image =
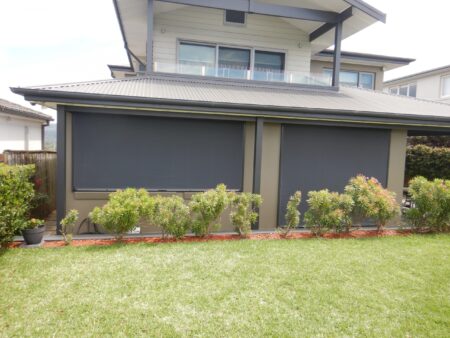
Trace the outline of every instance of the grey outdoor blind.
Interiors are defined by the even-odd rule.
[[[180,191],[195,191],[214,187],[219,183],[225,183],[229,189],[242,190],[244,149],[243,122],[134,116],[104,114],[74,113],[72,118],[73,180],[74,191],[100,191],[131,187],[139,187],[155,190]]]

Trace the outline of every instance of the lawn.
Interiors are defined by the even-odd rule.
[[[281,240],[162,244],[140,244],[70,248],[9,250],[0,255],[0,336],[227,336],[269,336],[280,337],[293,336],[450,337],[450,235],[437,235],[364,239],[330,240]]]

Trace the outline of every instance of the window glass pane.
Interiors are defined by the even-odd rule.
[[[399,91],[399,95],[406,96],[407,96],[408,92],[408,86],[403,86],[405,87],[400,87]]]
[[[366,89],[374,89],[374,74],[372,73],[360,73],[359,86]]]
[[[396,87],[392,88],[391,87],[389,91],[390,93],[391,94],[398,95],[398,88]]]
[[[324,81],[330,85],[331,87],[332,81],[332,70],[330,69],[323,69],[323,70]]]
[[[224,47],[219,47],[219,72],[220,76],[228,77],[233,78],[247,78],[247,72],[250,68],[250,50]]]
[[[450,76],[442,79],[442,96],[450,96]]]
[[[357,87],[358,83],[358,74],[357,72],[341,71],[340,74],[340,83],[345,85]]]
[[[213,46],[185,43],[181,42],[179,48],[179,53],[178,57],[180,70],[181,73],[189,74],[204,75],[213,75],[210,73],[213,73],[215,64],[215,54],[216,48]]]
[[[279,81],[283,80],[283,74],[285,63],[285,54],[281,53],[261,51],[255,51],[254,70],[254,79],[259,80],[275,81]]]
[[[409,87],[409,94],[407,94],[411,97],[416,97],[417,87],[417,85],[415,84],[411,85]]]

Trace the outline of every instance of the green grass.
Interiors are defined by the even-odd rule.
[[[0,336],[227,336],[320,337],[341,336],[399,337],[450,337],[450,235],[435,235],[356,240],[314,240],[244,241],[150,245],[145,244],[98,247],[14,250],[5,251],[0,257]]]

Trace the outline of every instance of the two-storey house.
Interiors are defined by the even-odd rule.
[[[178,194],[187,200],[194,193],[225,183],[231,190],[260,193],[264,200],[256,228],[268,230],[283,224],[286,202],[293,191],[302,190],[305,197],[308,191],[326,188],[340,192],[349,178],[359,173],[375,177],[401,198],[402,194],[407,134],[412,131],[450,131],[450,106],[413,100],[362,88],[375,80],[363,74],[356,87],[340,85],[342,55],[341,41],[378,21],[385,22],[385,14],[360,0],[133,0],[115,0],[114,4],[130,63],[129,67],[111,67],[116,79],[13,89],[30,101],[56,108],[58,113],[58,220],[67,209],[77,208],[84,218],[94,206],[105,203],[108,192],[124,187],[144,187],[159,194]],[[314,67],[316,55],[333,45],[334,50],[325,72]],[[140,227],[143,232],[156,231],[150,227]]]
[[[394,79],[384,82],[384,90],[389,93],[395,95],[414,97],[450,104],[450,65],[441,67],[425,71]]]

